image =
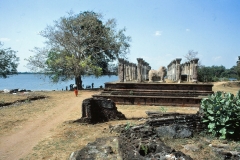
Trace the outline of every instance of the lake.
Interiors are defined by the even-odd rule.
[[[64,82],[55,83],[51,83],[50,79],[42,74],[19,74],[17,75],[12,75],[5,79],[4,78],[0,78],[0,90],[9,89],[9,90],[14,89],[23,89],[35,91],[39,91],[44,90],[42,91],[61,90],[66,90],[66,86],[67,86],[69,90],[69,85],[71,84],[75,84],[75,80],[71,80]],[[109,82],[113,82],[118,80],[118,76],[112,75],[114,76],[102,76],[98,78],[96,78],[93,76],[88,76],[82,77],[84,87],[85,89],[88,84],[90,87],[93,82],[94,84],[94,88],[98,88],[101,86],[105,87],[103,83]]]

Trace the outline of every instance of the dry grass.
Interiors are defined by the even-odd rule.
[[[0,93],[0,96],[2,100],[3,98],[5,103],[9,102],[13,102],[18,100],[22,100],[26,99],[26,100],[25,102],[21,103],[17,103],[7,107],[0,108],[0,135],[5,135],[17,130],[17,129],[21,128],[23,123],[38,115],[40,111],[41,112],[44,112],[52,106],[50,103],[46,104],[45,105],[46,101],[42,100],[32,102],[28,100],[27,101],[27,97],[30,95],[18,94],[8,94]],[[39,93],[37,94],[35,93],[31,93],[31,95],[40,95]]]
[[[62,159],[67,159],[72,152],[76,150],[80,150],[90,142],[92,142],[96,140],[96,138],[113,136],[116,134],[111,134],[108,129],[110,125],[114,125],[118,124],[127,123],[127,121],[117,122],[118,121],[114,122],[110,122],[101,124],[91,125],[83,125],[78,123],[66,122],[63,124],[57,127],[58,128],[54,131],[55,135],[51,137],[42,141],[36,146],[34,147],[33,152],[23,159],[23,160],[34,159],[53,159],[57,160]]]
[[[26,157],[22,158],[22,160],[37,159],[49,159],[54,160],[63,159],[67,159],[73,151],[82,149],[87,143],[95,141],[96,138],[113,136],[117,133],[109,133],[109,125],[125,124],[129,122],[137,124],[142,122],[135,120],[114,121],[93,125],[85,125],[72,122],[78,117],[79,119],[81,114],[79,109],[72,115],[74,118],[68,120],[52,129],[48,137],[40,141]],[[69,93],[63,92],[35,92],[29,94],[37,94],[49,96],[49,98],[32,102],[27,102],[20,105],[17,105],[0,109],[0,135],[5,135],[13,133],[20,129],[25,123],[43,115],[46,112],[58,106],[57,100],[65,96],[69,96]],[[207,146],[204,141],[197,137],[198,138],[180,140],[176,141],[166,140],[166,143],[172,147],[182,151],[190,155],[195,159],[199,159],[211,156],[214,160],[214,156]],[[199,108],[180,107],[140,106],[122,105],[118,105],[118,110],[124,114],[129,119],[142,117],[146,117],[145,111],[149,110],[160,111],[164,109],[168,112],[189,113],[196,113]],[[223,86],[221,82],[213,86],[213,91],[222,91],[229,92],[236,94],[239,89],[237,85],[231,83],[231,86],[227,85]],[[9,102],[15,101],[19,99],[25,99],[27,95],[16,95],[0,93],[0,101]],[[202,148],[198,153],[184,150],[183,145],[188,143],[197,144]],[[239,146],[236,142],[235,148]],[[80,96],[83,96],[84,92],[82,92]]]

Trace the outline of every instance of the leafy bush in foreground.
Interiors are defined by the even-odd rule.
[[[236,132],[239,130],[240,118],[240,89],[235,97],[234,96],[234,95],[230,93],[224,93],[219,91],[212,95],[207,98],[203,99],[201,102],[201,110],[204,114],[203,119],[203,123],[206,123],[208,127],[208,132],[212,133],[215,136],[220,136],[221,139],[225,139],[229,136],[234,134],[235,135],[240,133]]]

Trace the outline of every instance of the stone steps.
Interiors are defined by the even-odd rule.
[[[110,90],[105,90],[100,94],[105,95],[121,95],[138,96],[146,95],[151,96],[168,96],[185,97],[196,97],[210,95],[214,92],[210,91],[198,91],[192,90],[194,91],[188,90],[154,90],[150,90],[132,89],[112,89]]]
[[[148,105],[169,106],[195,107],[199,107],[201,102],[202,98],[212,94],[213,93],[212,88],[213,84],[190,84],[182,83],[184,84],[172,83],[142,83],[117,82],[113,83],[105,83],[105,89],[101,94],[97,95],[93,95],[93,97],[101,97],[113,100],[116,104],[129,105]]]
[[[120,95],[103,95],[99,94],[101,95],[93,95],[93,97],[101,97],[113,100],[116,104],[129,105],[148,105],[167,106],[173,106],[192,107],[199,107],[202,98],[198,97],[177,97],[171,96],[173,97],[167,96],[138,96]]]

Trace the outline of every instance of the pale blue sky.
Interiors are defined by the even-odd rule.
[[[57,20],[71,10],[75,13],[86,11],[93,11],[98,13],[102,13],[105,19],[114,18],[117,20],[118,26],[120,28],[126,27],[127,30],[126,35],[131,36],[132,40],[128,60],[137,64],[136,58],[144,58],[154,70],[162,66],[167,66],[174,58],[182,58],[182,60],[189,50],[197,51],[202,65],[210,66],[215,65],[222,65],[229,69],[235,64],[240,54],[240,0],[143,0],[0,0],[0,41],[4,42],[4,47],[10,47],[14,50],[18,51],[17,55],[20,59],[19,71],[27,71],[25,59],[34,54],[29,51],[35,47],[44,47],[44,40],[38,33],[48,25],[52,25],[54,20]]]

